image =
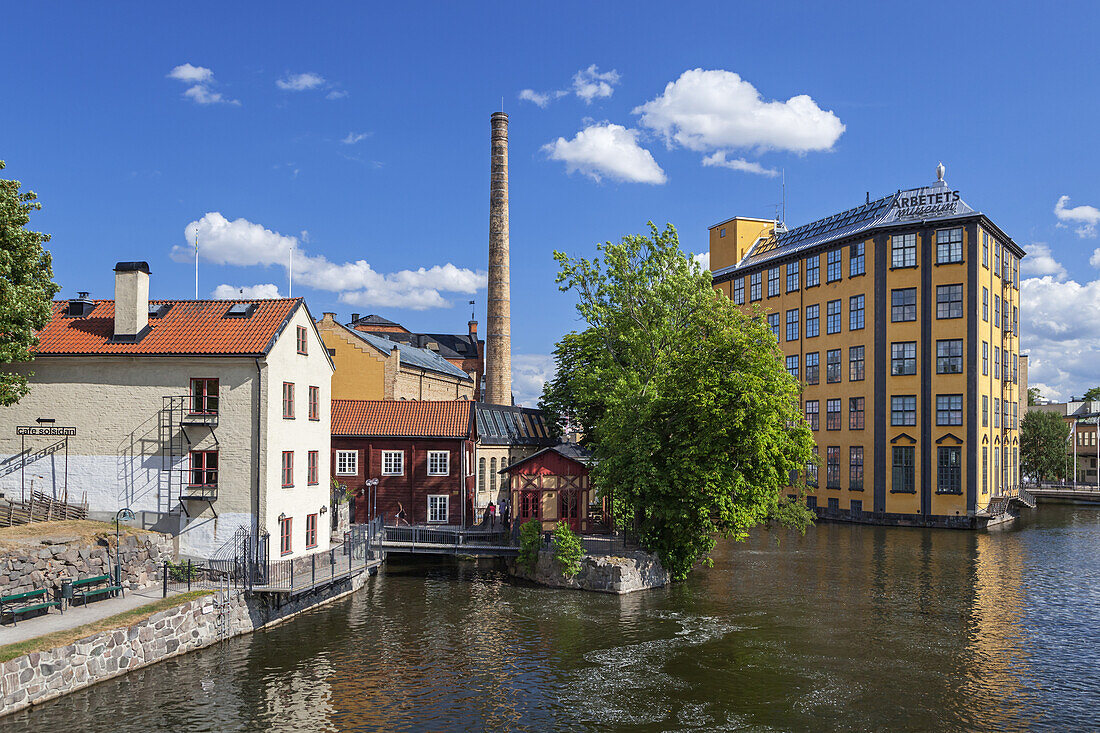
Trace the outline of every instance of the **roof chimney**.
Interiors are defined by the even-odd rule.
[[[478,324],[477,320],[470,320],[468,323],[468,331],[470,336],[476,341]]]
[[[485,402],[500,405],[512,405],[511,374],[510,308],[509,202],[508,183],[508,117],[503,111],[491,114],[491,149],[488,284],[486,356],[485,366],[486,380]]]
[[[114,340],[137,342],[148,326],[149,292],[149,266],[147,262],[118,262],[114,270],[116,275],[115,288]]]
[[[360,314],[358,313],[352,313],[351,316],[351,320],[352,324],[353,324],[359,320]]]
[[[68,304],[67,315],[74,317],[85,317],[90,314],[94,307],[94,303],[89,298],[89,292],[85,291],[78,291],[78,298],[70,299]]]

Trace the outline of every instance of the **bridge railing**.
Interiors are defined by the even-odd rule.
[[[507,533],[502,529],[497,531],[451,527],[412,525],[400,526],[386,525],[381,528],[380,537],[382,544],[389,544],[463,547],[468,546],[494,547],[509,546],[510,542]]]

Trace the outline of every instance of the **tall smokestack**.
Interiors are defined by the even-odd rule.
[[[512,405],[511,381],[510,321],[509,232],[508,177],[508,116],[501,111],[491,115],[491,169],[489,237],[488,296],[487,311],[485,401],[491,404]]]

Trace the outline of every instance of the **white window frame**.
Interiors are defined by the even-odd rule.
[[[449,500],[450,496],[445,494],[441,495],[432,495],[430,493],[427,497],[427,521],[430,523],[447,523],[449,516]],[[442,509],[442,515],[438,514],[441,507]]]
[[[399,476],[404,475],[404,459],[405,455],[403,450],[382,450],[382,476]],[[390,462],[396,455],[396,470],[394,470]]]
[[[341,476],[354,476],[358,474],[358,460],[359,450],[336,450],[336,475]],[[345,463],[350,464],[350,468],[345,468]],[[347,459],[350,455],[350,460]]]
[[[427,472],[429,476],[449,476],[450,472],[449,460],[450,456],[450,451],[444,450],[429,450],[427,456]],[[442,470],[433,470],[433,462],[438,460],[442,458],[443,465]]]

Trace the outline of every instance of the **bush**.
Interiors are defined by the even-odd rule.
[[[518,562],[527,568],[530,572],[534,572],[537,561],[540,542],[541,528],[541,522],[537,519],[531,519],[520,526],[520,549],[518,555]]]
[[[166,560],[170,580],[177,582],[187,581],[188,579],[195,580],[199,578],[200,573],[197,565],[189,564],[185,561],[178,564]]]
[[[558,521],[553,534],[554,542],[554,557],[560,567],[563,577],[573,577],[580,569],[580,562],[586,553],[579,538],[564,521]]]

